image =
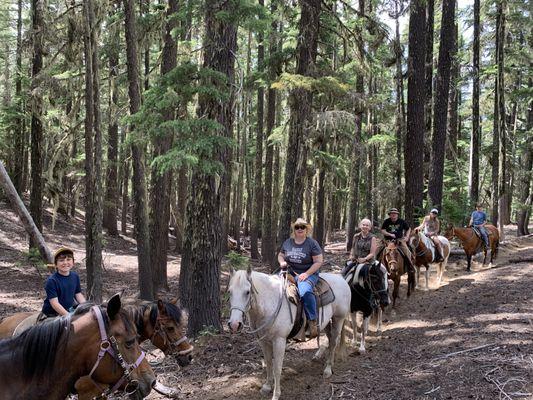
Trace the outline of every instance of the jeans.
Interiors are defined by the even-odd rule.
[[[479,225],[475,227],[478,229],[479,229],[480,233],[481,233],[482,239],[485,244],[485,245],[488,249],[490,247],[489,243],[488,234],[486,230],[485,226]]]
[[[317,310],[316,299],[313,290],[314,287],[317,283],[319,278],[318,272],[308,277],[305,281],[298,280],[297,285],[299,294],[303,302],[304,310],[308,320],[317,320]]]

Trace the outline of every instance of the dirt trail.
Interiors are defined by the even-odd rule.
[[[400,303],[397,309],[386,314],[383,335],[377,338],[371,325],[366,355],[358,355],[355,349],[350,349],[350,356],[335,366],[333,377],[327,381],[322,378],[323,363],[311,361],[317,341],[288,345],[282,377],[282,399],[491,399],[533,399],[533,264],[529,260],[533,259],[533,238],[514,238],[510,231],[493,268],[484,268],[475,263],[471,274],[465,272],[465,260],[449,263],[441,288],[434,287],[435,270],[431,271],[430,291],[417,290],[411,298],[405,299],[405,282],[402,282]],[[195,361],[187,368],[180,368],[170,356],[155,367],[161,381],[180,390],[180,398],[210,400],[233,399],[266,399],[258,393],[263,377],[260,348],[249,336],[224,333],[216,336],[204,335],[197,340]],[[44,295],[43,286],[45,274],[41,277],[27,261],[24,251],[26,244],[25,234],[13,213],[0,201],[0,317],[18,311],[39,310]],[[134,243],[128,238],[105,238],[105,286],[107,295],[125,287],[133,295],[137,279]],[[77,261],[84,261],[83,222],[79,219],[71,223],[58,221],[55,232],[45,231],[45,238],[52,246],[65,244],[76,248]],[[169,279],[172,290],[176,292],[180,258],[172,257],[169,267]],[[341,245],[328,247],[326,259],[341,266],[344,256]],[[79,268],[83,287],[85,276],[83,268]],[[149,399],[163,399],[161,395],[151,394]]]

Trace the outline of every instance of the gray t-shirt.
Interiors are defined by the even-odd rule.
[[[322,254],[322,251],[317,241],[309,237],[308,236],[302,244],[296,244],[293,238],[288,239],[282,244],[281,253],[285,255],[285,259],[295,272],[299,274],[307,271],[312,266],[313,262],[312,257]]]

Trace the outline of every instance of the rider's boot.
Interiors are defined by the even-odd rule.
[[[317,337],[318,335],[318,331],[317,320],[310,320],[309,323],[309,338],[312,339]]]

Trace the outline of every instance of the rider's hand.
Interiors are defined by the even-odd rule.
[[[305,272],[298,275],[298,280],[300,281],[304,281],[308,279],[309,275]]]

